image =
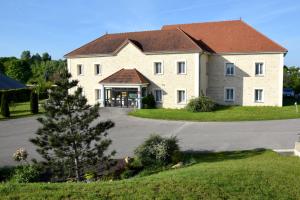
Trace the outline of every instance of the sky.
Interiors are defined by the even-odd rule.
[[[29,50],[33,53],[39,53],[48,52],[55,59],[60,59],[68,52],[106,33],[111,33],[160,29],[164,24],[171,24],[214,21],[239,19],[241,18],[246,22],[289,50],[288,54],[286,55],[285,64],[289,66],[300,66],[300,0],[253,0],[249,1],[239,0],[147,0],[104,0],[0,0],[0,57],[9,56],[14,56],[19,57],[23,50]]]

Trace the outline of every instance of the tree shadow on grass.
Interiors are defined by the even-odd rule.
[[[195,151],[191,150],[183,151],[183,160],[186,161],[193,159],[197,162],[216,162],[230,160],[234,160],[243,159],[260,155],[266,152],[268,150],[261,148],[259,149],[248,150],[238,151],[226,151],[222,152],[202,151]]]

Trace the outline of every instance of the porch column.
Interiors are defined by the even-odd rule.
[[[140,86],[142,85],[138,86],[138,109],[141,109],[142,107],[142,86]]]
[[[100,103],[100,107],[105,107],[105,89],[103,84],[100,84],[100,94],[101,92],[99,102]]]

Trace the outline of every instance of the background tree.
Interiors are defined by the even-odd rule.
[[[64,71],[61,75],[60,80],[56,83],[57,87],[55,87],[45,105],[45,116],[37,120],[42,124],[42,128],[39,128],[36,133],[36,137],[30,140],[34,144],[37,146],[37,151],[46,160],[42,163],[51,167],[53,174],[59,166],[59,171],[64,170],[69,170],[69,175],[75,177],[78,181],[82,180],[83,175],[89,168],[94,168],[104,161],[108,161],[114,152],[105,155],[105,153],[112,141],[107,138],[107,130],[114,126],[114,123],[110,120],[102,122],[99,121],[99,103],[94,106],[87,105],[87,99],[81,95],[80,88],[77,87],[78,81],[74,80],[70,81],[71,75]],[[75,92],[70,94],[69,90]]]
[[[51,56],[46,52],[42,54],[42,60],[45,61],[51,61]]]
[[[2,116],[6,117],[10,117],[9,105],[8,92],[4,92],[6,91],[2,92],[1,99],[1,112]]]
[[[23,51],[21,55],[21,60],[29,61],[31,58],[31,54],[29,50],[25,50],[27,51]]]
[[[31,57],[31,61],[34,63],[40,63],[42,61],[42,57],[37,53]]]
[[[296,93],[300,93],[300,68],[298,67],[292,66],[294,67],[289,67],[285,66],[284,69],[284,82],[283,84],[284,88],[293,88]]]
[[[26,83],[29,79],[31,75],[31,69],[29,63],[23,60],[11,60],[7,69],[6,70],[6,74],[10,77],[16,80],[18,80],[24,83]]]

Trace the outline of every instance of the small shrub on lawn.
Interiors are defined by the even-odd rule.
[[[0,170],[0,182],[2,182],[10,180],[14,173],[15,167],[7,166],[3,167],[1,167]]]
[[[38,99],[38,95],[33,89],[30,96],[30,103],[31,113],[33,114],[37,114],[39,111]]]
[[[178,162],[173,160],[174,157],[179,151],[178,139],[176,137],[164,138],[158,135],[151,135],[148,139],[135,150],[135,155],[138,160],[140,160],[141,164],[146,167],[155,166],[163,166],[167,165],[171,163]]]
[[[9,105],[8,94],[7,92],[2,92],[1,101],[1,114],[5,117],[10,117]]]
[[[40,175],[40,173],[38,169],[35,165],[21,165],[17,167],[16,168],[12,177],[12,179],[14,182],[21,183],[26,183],[39,181]]]
[[[214,110],[216,106],[216,105],[209,97],[202,95],[202,96],[192,99],[191,99],[186,107],[187,110],[191,112],[210,112]]]
[[[147,109],[151,109],[155,108],[156,102],[155,103],[155,99],[153,95],[154,94],[148,94],[148,95],[142,98],[142,102],[143,108]]]

